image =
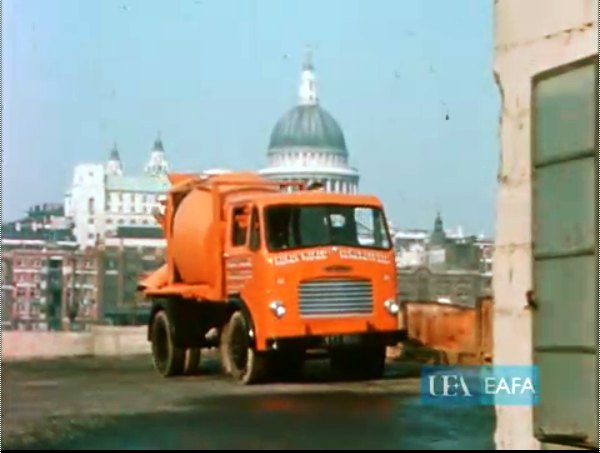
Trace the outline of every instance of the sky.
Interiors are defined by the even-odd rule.
[[[493,235],[498,148],[499,93],[493,78],[493,2],[476,0],[178,0],[4,0],[2,21],[3,161],[3,221],[16,219],[35,203],[62,202],[77,163],[106,161],[113,143],[117,143],[126,174],[141,173],[159,131],[171,166],[174,171],[198,171],[214,167],[238,170],[256,170],[265,166],[270,133],[279,117],[296,104],[301,65],[306,47],[312,45],[320,103],[342,125],[348,147],[350,164],[360,170],[360,191],[381,197],[391,222],[399,228],[432,228],[436,211],[440,211],[448,228],[462,227],[466,233]]]

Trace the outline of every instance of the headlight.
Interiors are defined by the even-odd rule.
[[[394,299],[390,299],[386,301],[385,301],[384,305],[387,310],[391,315],[395,315],[399,313],[400,309],[399,305]]]
[[[285,315],[286,311],[285,307],[281,301],[272,301],[269,307],[277,318],[281,318]]]

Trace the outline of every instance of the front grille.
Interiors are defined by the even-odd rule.
[[[362,279],[322,279],[302,282],[299,288],[299,301],[300,315],[305,317],[310,316],[330,316],[360,314],[368,314],[372,312],[373,308],[373,297],[372,284],[370,280]]]

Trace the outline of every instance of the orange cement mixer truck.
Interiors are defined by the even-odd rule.
[[[170,174],[171,185],[161,211],[155,215],[163,229],[167,244],[165,265],[139,282],[139,289],[152,304],[148,333],[155,368],[164,377],[197,372],[202,348],[219,348],[223,371],[245,385],[270,378],[288,376],[301,372],[305,361],[315,354],[329,358],[333,372],[343,378],[373,379],[381,377],[384,371],[386,347],[404,340],[405,332],[399,328],[395,257],[382,203],[374,196],[332,193],[308,189],[301,183],[281,183],[267,180],[255,173],[234,172],[214,175]]]

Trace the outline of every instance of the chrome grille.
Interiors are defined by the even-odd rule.
[[[323,279],[301,282],[299,289],[299,307],[301,316],[330,316],[360,314],[368,314],[372,312],[373,308],[373,294],[371,281],[364,279]]]

